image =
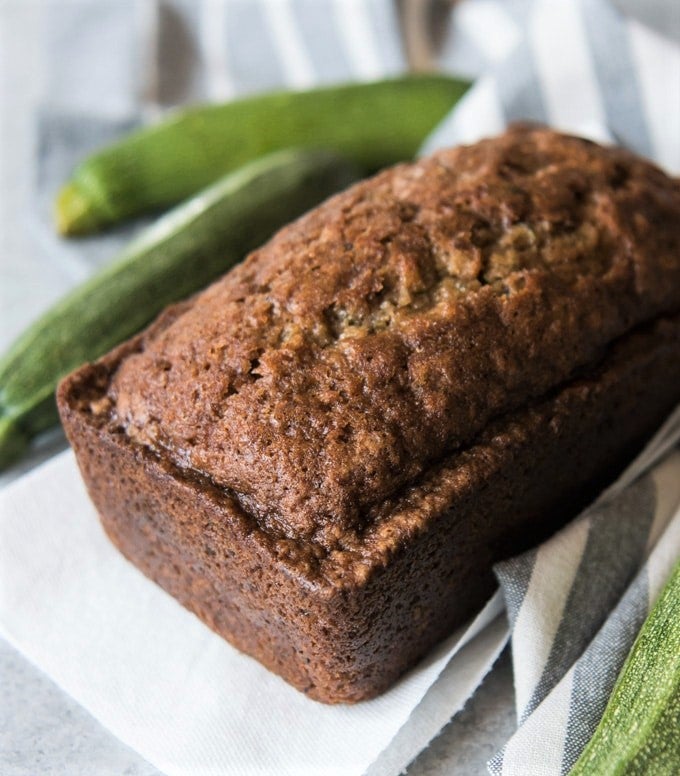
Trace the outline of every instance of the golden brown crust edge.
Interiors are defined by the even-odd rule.
[[[112,382],[110,397],[117,419],[130,436],[235,492],[261,524],[296,546],[311,541],[329,553],[361,548],[363,534],[385,501],[415,481],[441,456],[470,443],[493,417],[525,405],[600,358],[610,343],[644,321],[680,310],[680,184],[632,154],[538,128],[524,127],[468,147],[446,150],[410,165],[400,165],[347,190],[289,226],[220,281],[202,293],[173,326],[146,339],[143,351],[127,359]]]

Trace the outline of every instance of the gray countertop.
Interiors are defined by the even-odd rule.
[[[0,639],[0,696],[3,700],[0,710],[0,772],[5,776],[108,776],[157,776],[160,772],[108,732],[87,712],[5,642]],[[485,772],[485,763],[514,730],[512,675],[507,649],[464,710],[454,718],[412,764],[407,771],[409,776],[448,776],[452,774],[481,774]]]

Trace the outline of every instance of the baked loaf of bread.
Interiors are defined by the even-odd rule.
[[[584,506],[636,450],[680,398],[680,183],[629,153],[535,127],[519,126],[496,138],[391,169],[338,195],[286,228],[210,288],[161,316],[146,332],[64,380],[58,394],[60,413],[108,535],[127,557],[219,633],[314,698],[328,702],[353,702],[381,692],[485,601],[493,589],[492,563],[541,540]]]

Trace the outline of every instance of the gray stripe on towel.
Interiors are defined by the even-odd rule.
[[[389,0],[365,0],[367,12],[377,49],[375,53],[385,75],[400,73],[407,68],[406,58],[401,46],[401,37],[399,25],[396,13],[396,3]]]
[[[625,660],[648,613],[648,579],[646,568],[641,571],[616,608],[610,615],[601,630],[575,665],[568,722],[565,733],[564,754],[561,773],[567,774],[592,736],[605,709],[611,692]]]
[[[494,572],[502,589],[506,604],[508,617],[511,631],[514,626],[528,589],[536,560],[538,549],[534,548],[519,556],[498,564],[494,568]]]
[[[540,82],[530,47],[525,45],[517,47],[502,64],[503,77],[497,79],[499,95],[507,121],[529,120],[544,123],[548,122],[548,114],[543,100]]]
[[[616,499],[590,512],[591,525],[586,545],[543,673],[523,714],[523,720],[536,708],[576,661],[603,623],[627,587],[642,560],[655,511],[656,489],[651,476],[638,481]]]
[[[337,29],[329,0],[295,0],[291,5],[291,11],[304,41],[317,78],[320,83],[330,83],[350,80],[352,75],[351,67]]]
[[[272,37],[265,16],[264,3],[259,0],[235,0],[227,5],[226,24],[226,55],[229,62],[229,71],[239,94],[265,91],[285,86],[285,71]]]
[[[642,108],[642,100],[637,79],[636,67],[632,58],[627,26],[622,16],[614,7],[597,0],[581,0],[582,15],[599,87],[608,125],[617,142],[645,156],[652,156],[652,147]]]

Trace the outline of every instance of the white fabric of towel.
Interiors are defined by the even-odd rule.
[[[495,616],[505,607],[511,626],[518,730],[488,766],[493,774],[566,774],[597,723],[623,659],[680,550],[680,454],[672,452],[680,437],[680,419],[676,413],[621,483],[549,542],[496,568],[501,591],[464,635],[454,636],[382,698],[350,708],[326,708],[304,698],[247,657],[241,656],[124,561],[105,540],[68,452],[0,491],[0,632],[123,740],[167,774],[363,774],[386,776],[399,773],[457,711],[486,674],[509,636],[505,618]],[[49,72],[40,124],[36,176],[36,249],[63,268],[64,289],[82,279],[109,256],[134,228],[71,244],[53,238],[47,209],[55,190],[82,154],[179,102],[220,99],[272,88],[369,79],[402,72],[406,66],[394,4],[389,0],[180,0],[123,2],[48,3],[45,40]],[[605,0],[467,0],[457,5],[438,55],[441,69],[479,79],[461,103],[424,144],[423,152],[493,134],[511,121],[529,119],[632,148],[677,174],[680,170],[680,53],[678,46],[621,13]]]

